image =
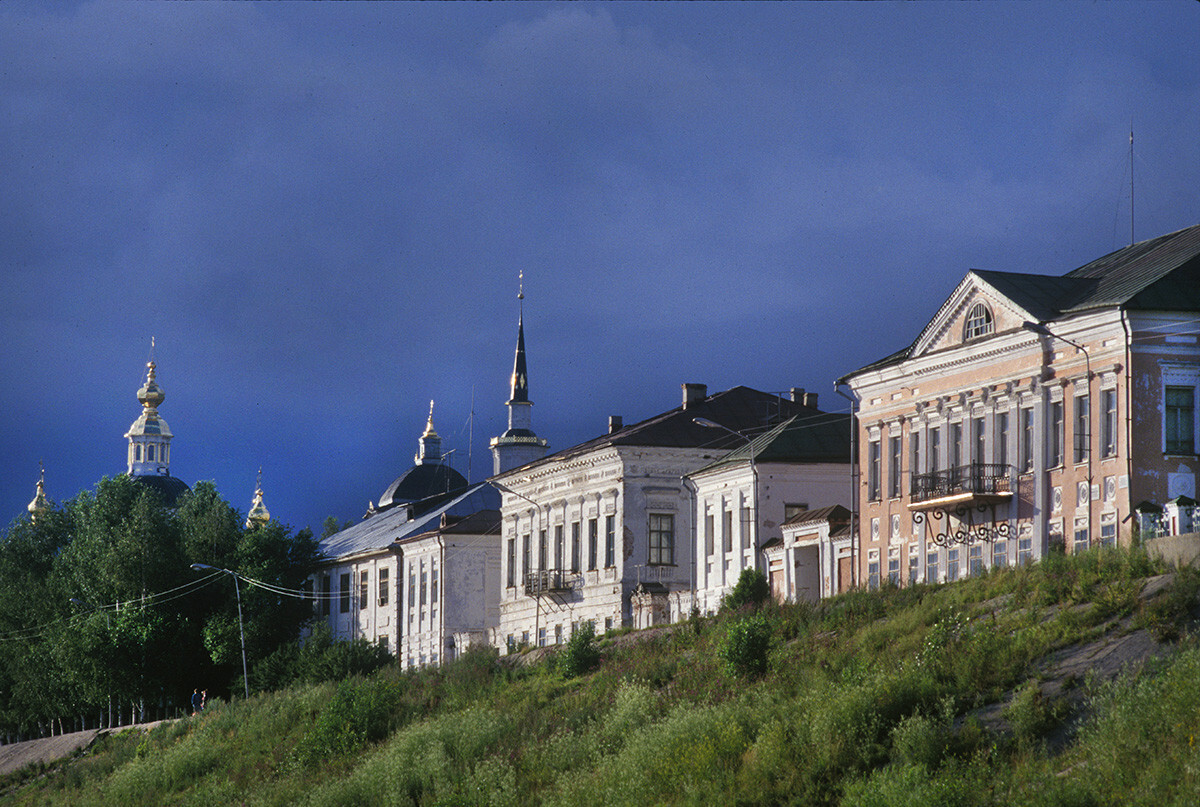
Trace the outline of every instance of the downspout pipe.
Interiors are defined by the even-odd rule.
[[[841,389],[844,384],[844,378],[835,381],[834,391],[850,402],[851,421],[850,436],[851,484],[850,507],[851,557],[852,562],[851,577],[852,587],[857,587],[859,576],[859,546],[861,539],[858,532],[858,517],[859,467],[857,453],[858,424],[857,409],[858,400],[852,393],[848,394]]]
[[[699,532],[700,504],[697,486],[689,476],[685,475],[681,477],[682,485],[690,491],[692,504],[691,511],[691,543],[693,550],[693,557],[690,569],[691,610],[698,610],[698,594],[697,589],[698,567],[701,562],[703,548],[698,544]]]
[[[1125,419],[1125,443],[1124,447],[1126,471],[1128,482],[1126,489],[1129,498],[1128,505],[1130,509],[1129,515],[1133,514],[1132,510],[1134,503],[1140,501],[1136,496],[1134,488],[1134,480],[1132,458],[1132,389],[1134,381],[1132,362],[1132,330],[1127,309],[1121,308],[1121,321],[1124,332],[1125,362]],[[1134,529],[1140,529],[1140,524],[1134,522]]]

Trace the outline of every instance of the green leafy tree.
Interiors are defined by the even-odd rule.
[[[83,492],[37,519],[19,518],[0,537],[0,642],[0,726],[25,732],[55,716],[104,712],[110,697],[127,711],[131,704],[148,707],[186,704],[191,689],[202,685],[215,694],[237,685],[241,670],[235,593],[227,575],[197,589],[202,578],[188,567],[195,561],[226,569],[280,588],[299,589],[318,551],[307,529],[295,535],[277,522],[243,531],[240,514],[219,496],[211,483],[201,482],[172,509],[165,506],[156,491],[124,476],[102,479],[93,491]],[[312,610],[303,600],[242,585],[248,652],[264,658],[282,644],[294,643]]]
[[[757,608],[770,597],[770,586],[762,572],[753,568],[746,568],[741,573],[733,589],[722,598],[722,609],[735,611],[749,604]]]

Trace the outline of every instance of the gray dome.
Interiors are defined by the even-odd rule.
[[[381,510],[400,504],[413,502],[467,487],[467,480],[458,472],[449,466],[442,464],[419,464],[409,469],[394,480],[382,494],[376,508]]]

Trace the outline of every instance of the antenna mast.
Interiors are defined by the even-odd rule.
[[[1129,144],[1130,184],[1130,243],[1132,246],[1135,242],[1134,221],[1134,149],[1133,122],[1131,117]]]

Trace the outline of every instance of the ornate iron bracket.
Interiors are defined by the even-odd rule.
[[[996,522],[995,504],[981,504],[973,506],[965,503],[961,503],[951,509],[932,509],[927,512],[940,525],[941,520],[946,519],[946,529],[930,535],[930,541],[937,546],[946,547],[956,544],[968,544],[978,542],[992,543],[998,540],[1007,540],[1011,535],[1011,529],[1007,520]],[[927,517],[926,512],[917,511],[912,514],[914,524],[925,524]],[[976,521],[975,512],[982,514],[991,511],[991,519]],[[950,518],[951,514],[959,519],[959,528],[951,530]]]

